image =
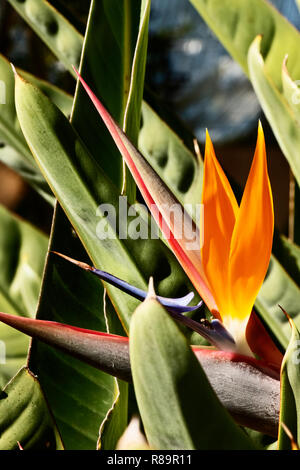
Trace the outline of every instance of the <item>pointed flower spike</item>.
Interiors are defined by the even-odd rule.
[[[240,207],[239,208],[228,181],[216,158],[211,141],[207,132],[206,149],[204,167],[204,179],[202,201],[204,208],[204,242],[202,246],[202,254],[203,268],[212,293],[216,301],[219,316],[227,329],[232,335],[236,343],[237,351],[252,355],[245,336],[247,323],[250,316],[255,299],[266,274],[270,258],[273,238],[274,219],[272,195],[268,176],[264,138],[261,124],[259,124],[256,150]]]
[[[116,287],[126,293],[141,301],[145,300],[147,296],[147,292],[143,290],[133,286],[125,281],[104,271],[102,271],[85,263],[78,261],[60,253],[53,251],[53,253],[59,256],[81,268],[85,270],[90,272],[98,277],[102,280]],[[157,296],[157,300],[168,310],[172,310],[181,313],[194,311],[201,307],[204,301],[200,301],[197,305],[193,306],[187,306],[193,298],[195,293],[191,292],[184,297],[176,298],[168,298],[160,296]]]
[[[231,317],[224,318],[224,322],[232,332],[235,328],[235,322],[237,322],[237,329],[242,330],[244,334],[253,305],[266,274],[270,260],[273,240],[274,222],[273,201],[271,188],[268,175],[265,144],[263,130],[260,122],[255,153],[234,228],[230,249],[229,272],[229,280],[231,292]],[[233,322],[232,329],[228,326]]]
[[[192,282],[207,305],[211,309],[215,309],[216,305],[213,297],[210,291],[203,271],[200,251],[199,247],[200,239],[198,229],[191,218],[161,179],[144,158],[131,143],[129,140],[85,82],[76,69],[74,69],[78,77],[104,122],[116,144],[131,172],[153,217],[159,226],[169,243],[175,255]]]

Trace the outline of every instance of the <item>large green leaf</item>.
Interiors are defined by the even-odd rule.
[[[248,61],[250,77],[254,88],[265,113],[271,125],[278,142],[289,163],[299,186],[300,182],[300,160],[298,156],[300,147],[299,109],[297,85],[292,81],[284,65],[283,72],[283,90],[274,84],[274,77],[267,69],[266,64],[260,51],[260,37],[254,40],[249,50]],[[293,67],[290,57],[288,61],[289,70],[293,71]],[[283,62],[278,62],[278,69],[281,70]],[[300,36],[297,43],[295,40],[295,49],[300,40]],[[283,43],[285,38],[282,38]],[[298,77],[300,77],[300,70]]]
[[[11,215],[7,210],[0,206],[0,221],[1,225],[0,236],[0,262],[1,266],[0,279],[0,309],[10,313],[24,316],[33,316],[36,309],[47,248],[47,237],[27,223]],[[0,340],[5,344],[5,364],[0,363],[0,387],[3,387],[26,361],[28,346],[28,338],[1,323],[0,328]]]
[[[1,113],[0,114],[0,138],[1,142],[0,149],[0,160],[23,176],[47,201],[53,204],[53,197],[33,158],[24,138],[17,120],[15,108],[14,95],[14,77],[12,68],[8,61],[0,54],[0,79],[5,85],[5,103],[0,104]],[[40,87],[67,116],[71,112],[72,98],[61,90],[23,71],[19,71],[26,79]]]
[[[82,46],[82,37],[74,27],[49,3],[45,0],[25,0],[21,1],[15,0],[8,0],[13,7],[48,46],[66,68],[73,72],[71,65],[78,66],[80,58]]]
[[[292,335],[282,363],[281,376],[281,399],[280,420],[279,433],[278,448],[281,450],[286,449],[290,450],[291,446],[291,442],[290,439],[281,423],[288,427],[288,428],[298,445],[300,444],[300,419],[299,421],[300,412],[300,334],[294,323],[291,320]]]
[[[251,442],[243,432],[234,422],[228,413],[218,400],[210,385],[206,376],[191,350],[181,331],[157,301],[153,299],[148,299],[138,307],[133,316],[130,328],[130,355],[134,387],[139,409],[149,444],[153,448],[158,450],[195,449],[250,449],[254,447]]]
[[[14,450],[18,449],[18,441],[25,451],[31,449],[38,450],[59,450],[63,449],[61,440],[55,426],[39,384],[37,379],[28,369],[23,368],[9,383],[2,392],[0,396],[0,450]]]

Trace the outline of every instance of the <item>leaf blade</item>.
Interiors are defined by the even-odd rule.
[[[130,335],[130,354],[134,386],[138,404],[148,441],[151,447],[158,450],[165,449],[173,450],[180,449],[253,448],[250,441],[238,429],[218,401],[211,389],[203,372],[178,328],[154,299],[148,299],[136,311],[131,322]],[[200,403],[205,402],[209,411],[211,422],[218,422],[218,429],[222,428],[221,435],[216,436],[215,432],[210,428],[208,416]]]

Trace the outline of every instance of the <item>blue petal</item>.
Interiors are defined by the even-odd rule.
[[[95,268],[90,268],[91,272],[104,281],[118,288],[124,292],[142,301],[147,297],[147,292],[135,287],[128,283],[104,271],[99,270]],[[157,300],[168,310],[176,311],[180,313],[189,312],[193,311],[197,309],[201,306],[203,302],[201,300],[196,306],[188,306],[187,304],[191,301],[194,296],[194,292],[190,292],[190,293],[182,297],[178,298],[168,298],[160,296],[157,296]]]

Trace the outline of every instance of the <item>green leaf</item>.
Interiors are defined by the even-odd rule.
[[[279,451],[284,449],[291,450],[291,442],[284,429],[280,423],[284,423],[292,434],[296,442],[300,443],[300,422],[299,418],[300,414],[300,359],[299,355],[300,347],[300,333],[291,319],[290,324],[292,329],[292,333],[290,341],[283,360],[281,371],[281,399],[280,420],[278,446]]]
[[[23,368],[9,383],[2,392],[0,396],[0,450],[14,450],[18,449],[18,441],[25,450],[33,449],[36,450],[62,450],[63,446],[60,438],[48,409],[46,402],[37,379],[28,369]]]
[[[283,235],[281,235],[275,240],[274,247],[274,252],[278,260],[282,265],[287,272],[292,278],[295,283],[300,287],[300,247],[291,241]]]
[[[51,4],[44,0],[25,0],[21,1],[15,0],[8,0],[12,6],[23,18],[29,25],[41,38],[45,42],[49,48],[58,58],[65,67],[72,73],[71,64],[78,66],[80,58],[82,46],[82,36]]]
[[[274,256],[272,256],[266,277],[256,299],[255,306],[272,331],[284,349],[287,347],[290,337],[290,329],[289,322],[280,309],[279,304],[283,307],[293,319],[297,325],[300,325],[300,290],[298,286],[279,263]]]
[[[262,44],[262,53],[265,61],[266,73],[271,76],[275,86],[280,90],[282,89],[281,78],[281,67],[285,56],[287,53],[292,65],[292,78],[296,79],[300,77],[300,66],[298,58],[298,46],[300,39],[300,34],[270,3],[264,0],[224,0],[221,2],[217,0],[190,0],[190,1],[232,56],[242,67],[247,75],[249,75],[249,71],[247,59],[248,51],[251,44],[258,35],[263,35]]]
[[[0,206],[0,221],[1,225],[0,238],[0,262],[1,266],[0,279],[0,310],[23,316],[34,316],[37,304],[48,241],[47,237],[29,224],[10,214],[7,210]],[[25,364],[29,342],[26,336],[0,323],[0,340],[5,344],[5,364],[0,363],[0,387],[4,386],[15,374],[20,367]]]
[[[1,113],[0,114],[0,138],[1,142],[0,149],[0,160],[5,164],[17,172],[23,177],[49,202],[53,204],[54,200],[51,192],[47,184],[41,174],[33,158],[24,138],[17,120],[15,108],[14,95],[14,76],[11,65],[0,53],[0,79],[5,85],[5,103],[0,104]],[[18,72],[28,80],[41,88],[66,115],[70,114],[72,102],[72,97],[55,87],[23,71]]]
[[[148,38],[148,29],[150,13],[150,8],[151,0],[142,0],[141,5],[141,11],[139,29],[131,68],[130,81],[128,93],[128,97],[124,114],[123,129],[133,144],[137,146],[138,138],[140,129],[141,115],[141,109],[144,91],[144,82],[146,66]],[[134,203],[136,197],[135,182],[129,170],[126,165],[124,179],[124,189],[129,198],[129,202]]]
[[[163,308],[156,300],[149,299],[139,306],[133,316],[130,328],[130,355],[134,387],[141,416],[150,447],[158,450],[165,449],[171,450],[182,449],[253,449],[251,442],[239,427],[234,422],[230,416],[220,403],[210,385],[207,378],[180,330]]]
[[[256,93],[281,148],[289,163],[296,180],[300,185],[300,160],[298,157],[298,152],[300,148],[299,108],[298,101],[298,92],[295,88],[296,86],[292,81],[287,71],[284,66],[283,77],[284,77],[283,86],[283,90],[274,84],[274,77],[270,73],[260,52],[260,36],[253,41],[249,50],[248,59],[250,77]],[[278,62],[278,69],[281,69],[283,62]],[[291,61],[291,70],[293,70]],[[284,42],[284,37],[281,41]],[[290,64],[290,58],[288,64]]]
[[[292,80],[289,74],[287,65],[289,65],[288,60],[288,54],[283,61],[282,70],[282,79],[283,95],[287,102],[291,110],[293,117],[297,123],[300,121],[300,112],[299,89],[298,87],[299,83]]]

